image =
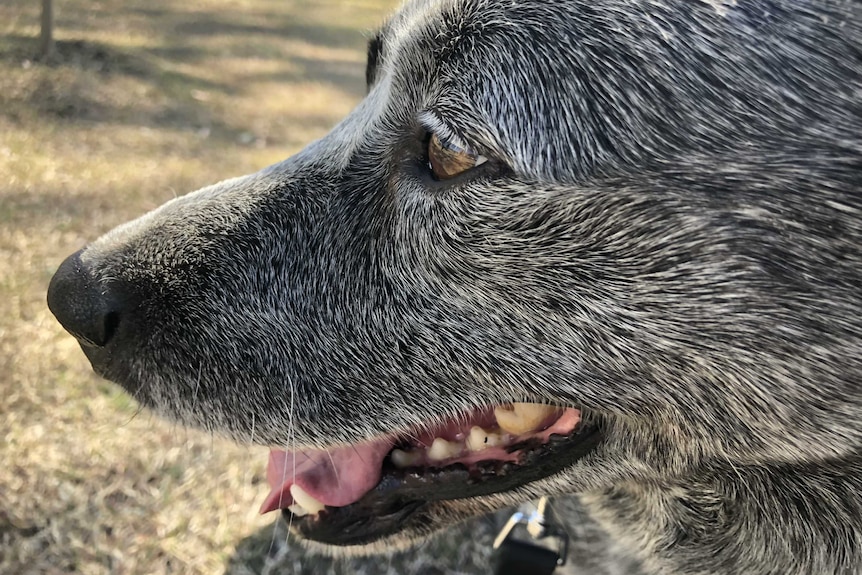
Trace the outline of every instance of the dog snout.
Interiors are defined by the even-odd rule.
[[[82,345],[101,348],[107,346],[115,336],[130,306],[130,298],[118,284],[107,284],[95,278],[82,262],[79,251],[67,258],[60,266],[50,282],[47,297],[48,307],[64,328],[76,338]]]

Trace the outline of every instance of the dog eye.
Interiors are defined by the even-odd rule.
[[[448,139],[440,137],[433,133],[428,141],[427,152],[429,167],[435,179],[444,180],[452,178],[469,170],[485,163],[487,158],[468,148],[462,147]]]

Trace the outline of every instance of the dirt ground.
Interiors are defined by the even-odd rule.
[[[364,53],[367,33],[378,25],[395,0],[61,0],[57,2],[57,57],[50,63],[36,61],[39,3],[32,0],[4,0],[0,5],[0,573],[21,575],[65,573],[186,573],[253,572],[237,556],[254,555],[276,536],[272,516],[258,517],[256,510],[264,494],[265,448],[241,445],[167,423],[143,411],[117,387],[95,377],[74,340],[62,331],[45,306],[45,292],[49,279],[63,258],[114,226],[183,193],[225,178],[251,172],[283,159],[323,133],[352,108],[364,92]]]

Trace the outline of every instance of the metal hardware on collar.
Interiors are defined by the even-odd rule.
[[[497,564],[494,573],[498,575],[551,575],[557,568],[565,563],[568,547],[568,538],[565,532],[553,528],[549,525],[547,515],[548,499],[545,495],[535,504],[525,504],[509,518],[493,542],[493,547],[496,551]],[[559,542],[558,551],[527,541],[516,539],[510,536],[518,525],[525,525],[525,529],[532,539],[537,541],[550,537],[556,538]]]
[[[540,539],[547,535],[547,531],[545,514],[547,507],[548,500],[547,496],[543,496],[537,504],[536,509],[528,518],[526,527],[529,534],[535,539]]]

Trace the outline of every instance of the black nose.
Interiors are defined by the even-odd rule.
[[[50,282],[47,297],[48,307],[64,328],[83,344],[99,347],[104,347],[110,342],[122,320],[125,303],[121,293],[94,278],[86,269],[80,258],[80,251],[64,260]]]

